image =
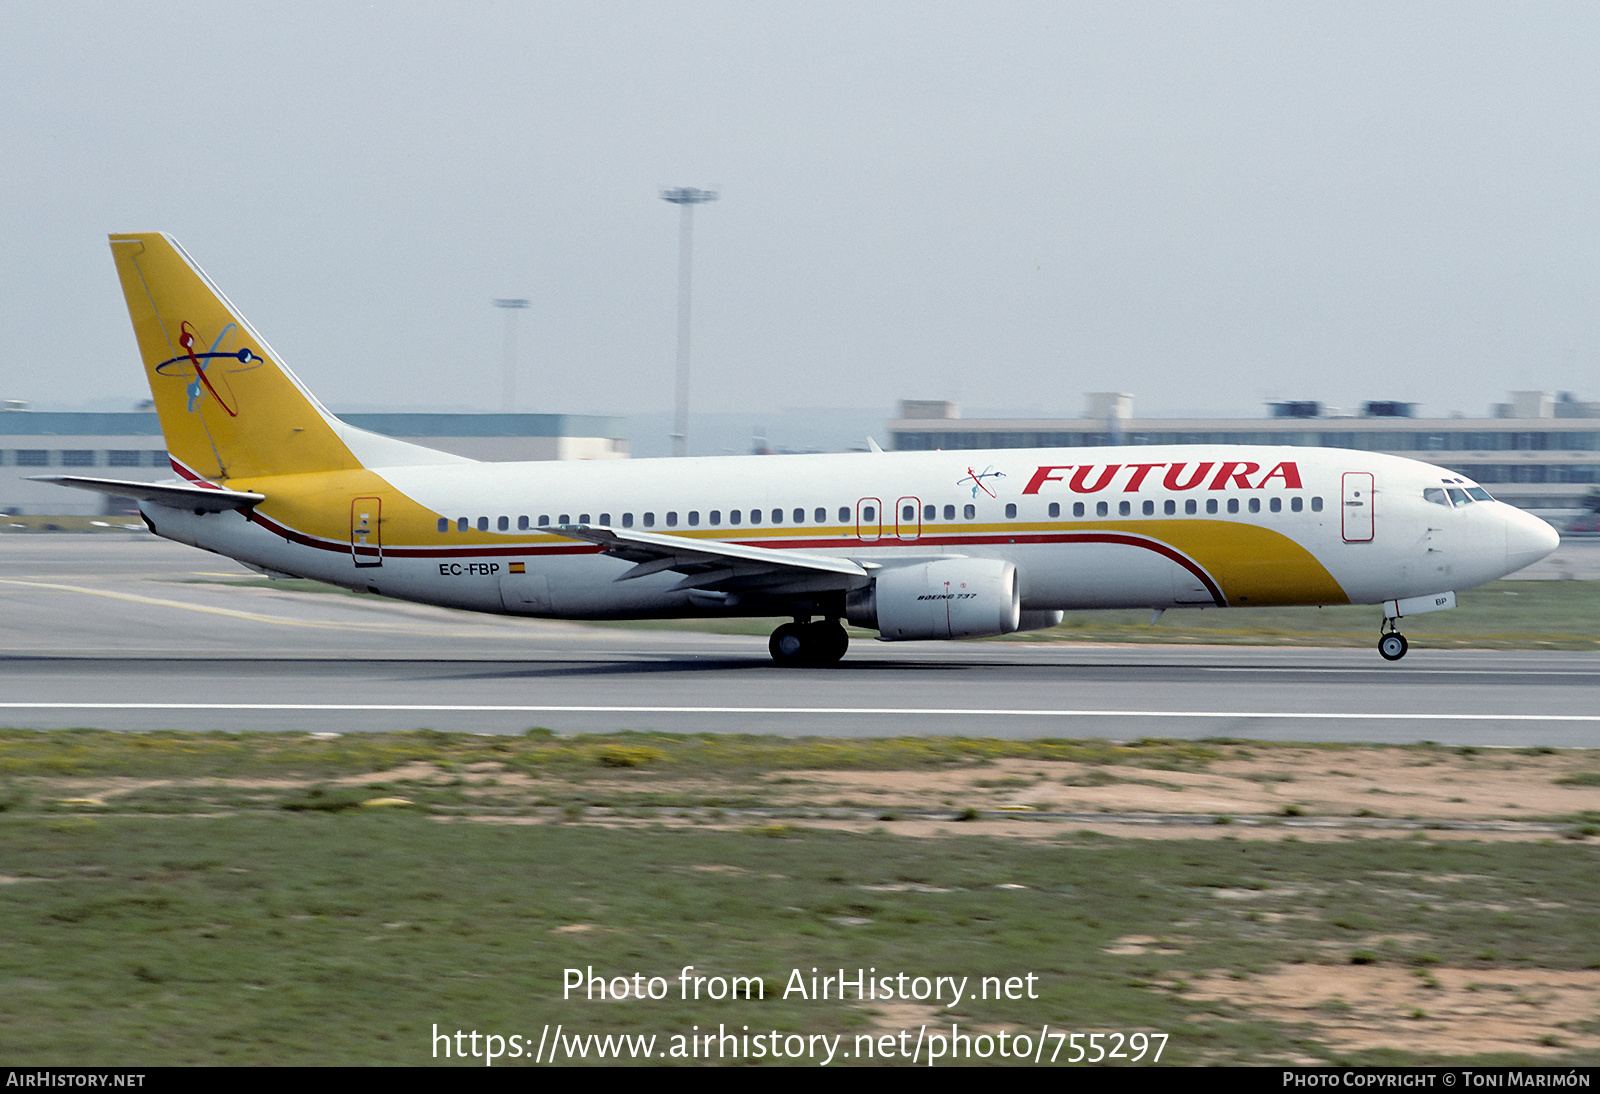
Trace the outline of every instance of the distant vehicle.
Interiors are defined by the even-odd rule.
[[[771,635],[769,652],[782,665],[835,663],[847,650],[844,619],[894,640],[980,637],[1054,625],[1066,609],[1382,604],[1378,651],[1391,662],[1407,652],[1398,618],[1455,606],[1455,591],[1498,578],[1548,555],[1559,544],[1555,530],[1458,475],[1399,457],[1337,449],[1229,446],[1163,446],[660,459],[582,463],[481,463],[352,428],[325,410],[174,240],[156,233],[111,236],[111,245],[174,471],[182,480],[160,485],[61,475],[46,480],[135,499],[153,533],[232,557],[268,574],[302,576],[383,595],[480,611],[578,619],[769,615],[792,617]]]

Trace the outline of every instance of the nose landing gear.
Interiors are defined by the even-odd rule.
[[[1396,628],[1396,618],[1385,618],[1383,628],[1378,644],[1378,651],[1385,660],[1393,662],[1402,659],[1408,650],[1408,641]]]
[[[774,631],[769,641],[769,651],[775,663],[784,666],[823,666],[835,663],[843,657],[848,647],[848,637],[841,623],[836,619],[813,622],[795,622],[782,625]]]

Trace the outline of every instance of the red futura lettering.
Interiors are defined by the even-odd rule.
[[[1136,464],[1128,465],[1132,472],[1128,481],[1124,488],[1124,492],[1135,492],[1140,489],[1145,478],[1153,469],[1168,466],[1164,463],[1150,463],[1148,464]]]
[[[1249,461],[1227,461],[1218,466],[1214,461],[1196,464],[1185,480],[1184,469],[1189,466],[1186,462],[1121,464],[1106,465],[1092,484],[1087,480],[1097,465],[1048,465],[1038,467],[1023,490],[1022,494],[1038,494],[1045,483],[1066,482],[1075,493],[1094,493],[1107,488],[1119,471],[1126,467],[1130,473],[1122,492],[1138,492],[1154,469],[1167,468],[1161,484],[1166,490],[1181,491],[1192,489],[1203,484],[1214,467],[1218,469],[1209,486],[1212,491],[1233,488],[1263,490],[1271,480],[1278,479],[1286,489],[1303,489],[1297,463],[1290,461],[1280,462],[1253,485],[1248,479],[1260,470],[1259,465]],[[1066,471],[1075,471],[1069,481],[1063,476]]]
[[[1044,483],[1051,481],[1061,481],[1061,476],[1054,473],[1070,470],[1074,465],[1065,465],[1063,466],[1042,466],[1038,468],[1022,492],[1024,494],[1037,494]]]
[[[1192,489],[1201,483],[1214,465],[1211,461],[1198,464],[1196,470],[1187,482],[1179,482],[1179,476],[1183,468],[1187,466],[1184,461],[1170,465],[1163,479],[1163,485],[1165,489],[1176,491]]]
[[[1086,485],[1087,474],[1094,469],[1094,465],[1082,465],[1077,468],[1069,483],[1070,489],[1079,493],[1088,493],[1097,492],[1106,488],[1123,465],[1117,464],[1107,465],[1096,482],[1092,485]]]
[[[1239,489],[1252,489],[1247,477],[1259,470],[1259,465],[1253,462],[1243,461],[1227,461],[1222,464],[1216,476],[1210,484],[1209,490],[1221,490],[1226,488],[1231,480]]]
[[[1303,489],[1302,484],[1296,463],[1286,461],[1279,464],[1266,474],[1257,485],[1257,489],[1265,488],[1268,481],[1274,478],[1280,478],[1284,487],[1288,489]]]

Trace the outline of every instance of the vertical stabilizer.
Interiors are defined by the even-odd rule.
[[[222,479],[358,469],[361,463],[341,437],[345,428],[313,398],[226,298],[173,240],[162,233],[114,234],[110,242],[167,447],[173,459],[204,479]]]

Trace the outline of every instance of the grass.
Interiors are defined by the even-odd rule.
[[[967,1029],[1157,1030],[1171,1034],[1164,1063],[1443,1063],[1425,1052],[1336,1052],[1304,1026],[1271,1021],[1190,988],[1298,963],[1389,966],[1434,992],[1443,968],[1568,970],[1600,969],[1592,909],[1600,899],[1600,844],[1571,840],[1507,843],[1374,838],[1331,841],[1121,839],[1058,827],[1026,840],[967,834],[989,816],[964,803],[941,806],[947,834],[919,838],[812,827],[782,815],[725,814],[813,784],[784,772],[830,766],[868,770],[982,767],[1002,756],[1191,770],[1246,754],[1270,764],[1279,745],[1257,742],[1009,742],[974,739],[803,740],[624,734],[560,739],[542,731],[513,739],[430,733],[313,738],[303,734],[200,734],[0,733],[0,1040],[9,1059],[32,1064],[430,1064],[433,1027],[537,1038],[547,1022],[579,1033],[675,1033],[728,1027],[843,1036],[958,1020]],[[887,1021],[855,1000],[783,998],[796,970],[812,971],[1037,978],[1036,998],[968,999],[952,1011],[926,1005]],[[673,992],[657,1002],[564,999],[563,980],[573,968],[605,977],[660,976]],[[764,1000],[679,999],[679,971],[691,964],[702,975],[757,977]],[[154,778],[153,784],[96,798],[66,778]],[[1394,749],[1396,765],[1455,753],[1420,745]],[[1160,938],[1160,952],[1130,952],[1127,937]],[[1498,1062],[1577,1063],[1578,1048],[1564,1054]],[[1335,999],[1320,1011],[1336,1018],[1350,1005]]]
[[[1600,959],[1588,912],[1600,894],[1595,851],[1564,846],[1423,845],[1389,841],[1330,844],[1061,840],[1046,848],[967,836],[928,841],[765,824],[732,831],[442,824],[422,814],[357,810],[216,817],[0,818],[8,873],[27,880],[0,887],[0,1015],[9,1057],[35,1064],[428,1063],[433,1026],[534,1035],[559,1021],[571,1032],[673,1032],[718,1025],[851,1035],[876,1028],[871,1012],[852,1001],[782,998],[796,971],[874,968],[881,974],[1037,976],[1037,998],[967,1000],[954,1013],[975,1027],[1161,1030],[1173,1035],[1164,1063],[1261,1062],[1308,1052],[1304,1033],[1163,986],[1223,973],[1242,977],[1313,951],[1325,962],[1583,968]],[[665,978],[674,995],[655,1004],[562,998],[566,969]],[[677,998],[679,971],[688,964],[704,975],[759,977],[766,999],[739,1003]],[[1162,936],[1177,953],[1124,955],[1107,952],[1124,935]],[[1364,942],[1383,925],[1426,942]],[[1248,910],[1217,891],[1256,890]],[[1263,913],[1288,910],[1300,913],[1265,925]]]
[[[177,732],[127,733],[86,729],[50,731],[0,730],[0,777],[103,774],[154,775],[169,778],[272,776],[290,773],[318,778],[385,770],[415,761],[455,766],[491,762],[528,774],[668,769],[680,772],[745,775],[799,768],[833,770],[881,770],[980,765],[1007,758],[1059,760],[1108,765],[1129,764],[1165,770],[1200,770],[1230,749],[1226,742],[1143,740],[1128,742],[1052,739],[1008,740],[960,737],[840,738],[783,738],[748,735],[626,733],[559,737],[537,727],[520,737],[435,732],[367,733],[319,737],[300,732],[234,734]]]

